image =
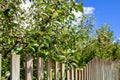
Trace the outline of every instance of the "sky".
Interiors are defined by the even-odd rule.
[[[114,33],[114,38],[116,39],[120,38],[120,0],[83,0],[83,6],[87,8],[86,9],[90,10],[88,12],[92,11],[90,12],[93,13],[95,16],[95,24],[97,25],[95,25],[97,28],[102,26],[104,24],[110,24],[111,25],[111,29]]]

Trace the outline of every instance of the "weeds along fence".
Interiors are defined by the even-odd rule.
[[[90,63],[86,64],[87,65],[83,67],[85,68],[72,68],[68,70],[65,68],[65,64],[56,62],[53,63],[50,59],[48,60],[47,60],[46,64],[47,66],[45,67],[42,58],[40,57],[37,58],[37,64],[36,62],[37,68],[37,74],[36,76],[37,80],[120,80],[119,77],[119,62],[118,60],[112,61],[111,60],[103,61],[103,60],[99,58],[95,58],[89,62]],[[11,55],[11,59],[10,64],[11,65],[10,72],[10,80],[21,80],[20,77],[21,73],[20,75],[20,55]],[[33,65],[33,58],[31,56],[27,56],[25,59],[25,79],[22,79],[25,80],[33,80],[33,73],[34,75],[33,68],[34,70]],[[0,56],[0,79],[1,77],[1,60],[2,62],[1,54]],[[44,74],[44,72],[45,74],[44,67],[45,69],[46,67],[46,74],[47,72],[46,79]]]

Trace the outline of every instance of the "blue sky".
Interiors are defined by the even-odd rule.
[[[90,7],[94,8],[94,12],[93,12],[95,15],[95,19],[96,27],[101,27],[102,25],[107,23],[111,25],[111,29],[114,33],[114,35],[115,39],[120,38],[120,0],[83,0],[83,5],[86,7]]]

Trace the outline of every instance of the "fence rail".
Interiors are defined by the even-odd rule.
[[[72,68],[68,70],[66,70],[65,65],[65,64],[57,62],[55,62],[53,63],[49,58],[47,61],[46,65],[47,65],[46,69],[47,73],[47,79],[44,78],[44,67],[45,69],[44,65],[45,65],[42,58],[38,56],[36,64],[37,66],[37,80],[120,80],[119,77],[119,62],[118,60],[112,61],[111,60],[103,61],[103,60],[99,58],[95,58],[88,63],[85,67],[80,69],[81,68]],[[11,55],[11,61],[10,80],[20,80],[20,55]],[[25,59],[25,79],[23,80],[33,80],[33,58],[31,56],[27,56]],[[2,69],[1,64],[2,59],[0,54],[0,80],[1,80],[1,67]]]

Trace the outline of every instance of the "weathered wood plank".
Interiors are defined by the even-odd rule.
[[[90,79],[88,78],[89,76],[88,77],[89,72],[88,69],[88,63],[86,66],[86,80]]]
[[[86,65],[83,69],[83,74],[84,80],[86,80]]]
[[[93,66],[94,68],[94,63],[92,59],[91,64],[91,74],[90,72],[91,76],[91,80],[95,79],[94,78],[94,71],[93,73],[94,69]]]
[[[65,64],[61,63],[61,80],[65,80]]]
[[[119,60],[114,60],[116,61],[113,61],[111,66],[112,68],[112,79],[115,80],[120,80],[120,72],[119,68],[120,70],[119,63],[120,63]]]
[[[103,61],[99,58],[96,58],[96,79],[98,80],[102,80],[103,79],[102,76],[102,66],[100,65],[102,65],[101,61]]]
[[[43,76],[44,75],[43,68],[43,61],[41,57],[38,57],[37,60],[37,80],[43,80],[44,79]]]
[[[54,69],[55,73],[54,71],[55,75],[54,76],[55,80],[58,80],[59,79],[58,74],[59,70],[58,63],[59,62],[55,61],[55,71]]]
[[[80,68],[79,73],[79,80],[82,80],[82,70]]]
[[[84,80],[84,74],[83,76],[84,72],[83,74],[83,69],[81,69],[81,80]]]
[[[88,64],[88,80],[90,80],[90,61]]]
[[[12,54],[11,57],[11,80],[20,80],[20,55],[16,55]]]
[[[31,56],[27,56],[26,58],[25,71],[25,80],[33,80],[33,58]]]
[[[79,70],[75,68],[75,80],[78,80],[78,74],[77,71]]]
[[[74,68],[72,68],[71,71],[70,75],[71,79],[69,80],[74,80]]]
[[[47,80],[52,80],[52,62],[49,58],[47,61],[47,71],[48,75],[47,76]]]
[[[81,73],[80,68],[78,71],[77,69],[78,76],[78,80],[81,80]]]
[[[66,74],[67,80],[70,80],[70,70],[67,70]]]
[[[98,57],[94,58],[94,80],[98,80],[97,71],[97,67],[96,69],[97,65],[96,62],[97,64],[97,58]]]
[[[91,74],[90,76],[91,72],[91,60],[88,64],[88,80],[92,80],[89,78],[91,78]]]

